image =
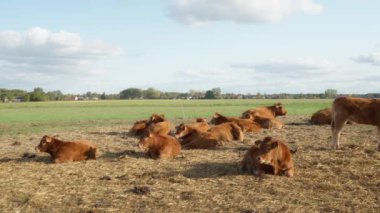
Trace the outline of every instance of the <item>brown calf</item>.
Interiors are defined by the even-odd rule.
[[[323,125],[330,125],[332,120],[331,118],[332,112],[331,108],[327,108],[319,110],[312,115],[310,121],[312,124]]]
[[[259,124],[254,121],[250,119],[244,119],[240,118],[228,117],[222,115],[218,113],[214,113],[212,120],[210,122],[217,125],[218,124],[220,124],[228,122],[233,122],[237,124],[244,132],[260,132],[261,128],[261,127]]]
[[[41,140],[38,146],[35,147],[36,151],[41,152],[46,152],[50,154],[51,158],[54,163],[62,163],[75,161],[79,161],[91,159],[96,159],[96,153],[97,149],[96,145],[95,145],[88,141],[77,141],[69,142],[60,140],[56,138],[45,135]]]
[[[176,157],[180,152],[181,148],[181,146],[177,139],[171,136],[167,135],[162,135],[149,133],[148,135],[140,140],[139,145],[140,148],[147,151],[147,155],[152,158],[155,159],[168,159]]]
[[[275,119],[268,118],[256,116],[251,118],[253,120],[259,124],[260,124],[261,127],[267,129],[282,129],[284,127],[284,123],[282,121]]]
[[[323,125],[331,125],[332,119],[332,109],[330,108],[327,108],[319,110],[313,114],[310,120],[310,121],[312,124]],[[355,123],[349,120],[345,123],[350,124],[351,124]]]
[[[225,141],[230,142],[234,140],[244,141],[244,135],[240,127],[236,123],[228,122],[230,123],[225,123],[215,126],[211,128],[205,132],[201,132],[194,129],[188,128],[189,134],[184,138],[182,143],[184,148],[191,149],[210,149],[214,148],[219,145],[221,141]]]
[[[257,140],[254,146],[251,147],[246,154],[241,164],[243,170],[251,172],[256,175],[260,175],[263,173],[272,173],[275,175],[279,175],[283,174],[289,177],[294,177],[294,166],[291,154],[288,147],[283,143],[271,137],[267,137],[262,140]]]
[[[380,151],[380,99],[368,99],[362,98],[344,97],[340,97],[335,99],[332,105],[332,121],[331,125],[332,135],[332,145],[334,149],[338,149],[341,131],[347,120],[349,120],[359,124],[367,124],[377,126],[378,134],[378,151]]]
[[[287,114],[287,110],[285,109],[281,103],[277,103],[272,106],[260,107],[255,109],[251,109],[244,112],[241,117],[244,118],[259,117],[273,119],[278,116],[282,116]]]
[[[196,123],[188,124],[181,123],[181,124],[175,127],[176,128],[176,132],[175,135],[177,138],[181,138],[186,136],[190,134],[190,132],[196,131],[201,132],[207,131],[209,128],[208,122],[203,120],[203,119],[198,122],[198,118]]]

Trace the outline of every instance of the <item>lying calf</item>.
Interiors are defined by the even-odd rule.
[[[218,113],[214,113],[213,117],[210,122],[213,124],[217,125],[220,124],[230,122],[236,123],[244,132],[260,132],[261,130],[261,126],[253,120],[249,119],[242,118],[228,117],[222,115]]]
[[[37,152],[46,152],[50,154],[51,158],[54,163],[62,163],[75,161],[79,161],[91,159],[96,159],[96,153],[97,149],[96,145],[95,145],[88,141],[77,141],[69,142],[60,140],[56,138],[45,135],[41,140],[38,146],[35,147]]]
[[[206,121],[198,119],[196,121],[198,122],[195,122],[197,123],[187,124],[182,123],[174,128],[176,129],[175,136],[179,139],[183,139],[181,138],[185,137],[194,131],[203,132],[207,131],[209,128],[207,121]]]
[[[271,137],[267,137],[262,140],[256,141],[254,145],[249,149],[241,163],[241,167],[243,171],[249,171],[255,175],[259,176],[264,173],[271,173],[275,175],[281,175],[283,174],[289,177],[294,177],[294,167],[292,157],[290,152],[287,146],[283,143]]]
[[[152,158],[155,159],[168,159],[176,157],[180,152],[181,148],[181,146],[177,139],[171,136],[167,135],[161,135],[152,133],[148,133],[148,135],[140,140],[139,145],[140,148],[147,151],[147,155]]]
[[[197,131],[188,127],[190,134],[186,137],[182,139],[183,148],[188,149],[213,149],[220,145],[222,141],[230,142],[234,140],[243,141],[244,139],[244,135],[240,127],[236,123],[228,122],[230,123],[225,123],[215,126],[204,132]]]

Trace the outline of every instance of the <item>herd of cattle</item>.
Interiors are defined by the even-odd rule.
[[[220,142],[243,141],[245,132],[250,132],[254,133],[258,132],[263,128],[267,129],[272,128],[279,129],[284,127],[284,123],[275,117],[288,114],[281,102],[271,106],[261,107],[244,111],[240,117],[227,117],[215,112],[210,122],[203,118],[197,118],[194,123],[186,124],[182,123],[175,127],[175,133],[171,129],[172,125],[170,121],[166,119],[164,115],[153,114],[149,119],[136,121],[129,134],[140,137],[139,147],[146,151],[147,156],[154,159],[168,159],[176,157],[181,151],[181,149],[214,149],[223,144]],[[378,149],[380,152],[380,99],[368,99],[348,97],[340,97],[334,100],[331,109],[323,109],[313,114],[310,121],[315,124],[331,124],[332,136],[332,147],[335,149],[339,148],[339,143],[340,133],[345,123],[349,123],[368,124],[377,126],[379,137]],[[284,142],[271,137],[265,137],[264,139],[255,141],[255,144],[248,150],[240,164],[242,170],[247,171],[255,175],[259,176],[264,173],[268,173],[276,175],[284,175],[290,177],[294,176],[294,166],[291,153],[288,147]],[[90,159],[96,159],[97,146],[86,140],[69,142],[45,135],[36,147],[36,151],[50,153],[53,163],[60,163],[85,160]]]

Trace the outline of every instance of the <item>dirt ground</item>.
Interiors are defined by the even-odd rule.
[[[343,131],[340,150],[332,151],[329,146],[331,135],[329,126],[317,126],[308,124],[306,116],[289,116],[282,119],[287,124],[283,130],[265,130],[258,134],[247,134],[244,142],[225,143],[223,147],[215,150],[183,150],[180,156],[173,160],[159,161],[146,158],[137,145],[138,139],[127,135],[130,125],[123,125],[82,129],[72,132],[50,132],[44,134],[57,135],[63,140],[88,139],[96,143],[100,150],[100,157],[96,160],[55,165],[50,162],[50,157],[45,153],[35,153],[34,149],[43,135],[39,134],[7,136],[0,136],[1,145],[0,154],[0,210],[7,212],[380,212],[380,152],[376,151],[377,146],[376,139],[376,127],[363,125],[347,125]],[[261,178],[239,171],[238,164],[246,151],[255,141],[266,136],[272,136],[284,140],[292,148],[299,148],[293,156],[296,170],[295,178],[267,175]]]

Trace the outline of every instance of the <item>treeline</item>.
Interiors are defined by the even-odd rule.
[[[380,93],[356,94],[338,94],[337,90],[333,89],[328,89],[323,93],[292,94],[288,93],[268,94],[264,94],[258,93],[254,94],[246,93],[248,94],[234,93],[223,93],[219,87],[204,91],[200,90],[190,90],[187,92],[166,92],[151,88],[146,89],[134,88],[130,88],[123,90],[118,94],[112,94],[89,92],[82,94],[63,94],[60,90],[46,92],[41,88],[37,87],[33,91],[29,92],[17,89],[0,89],[0,102],[17,102],[40,101],[53,101],[76,100],[106,100],[129,99],[321,99],[334,98],[338,96],[345,95],[368,98],[380,98]]]

